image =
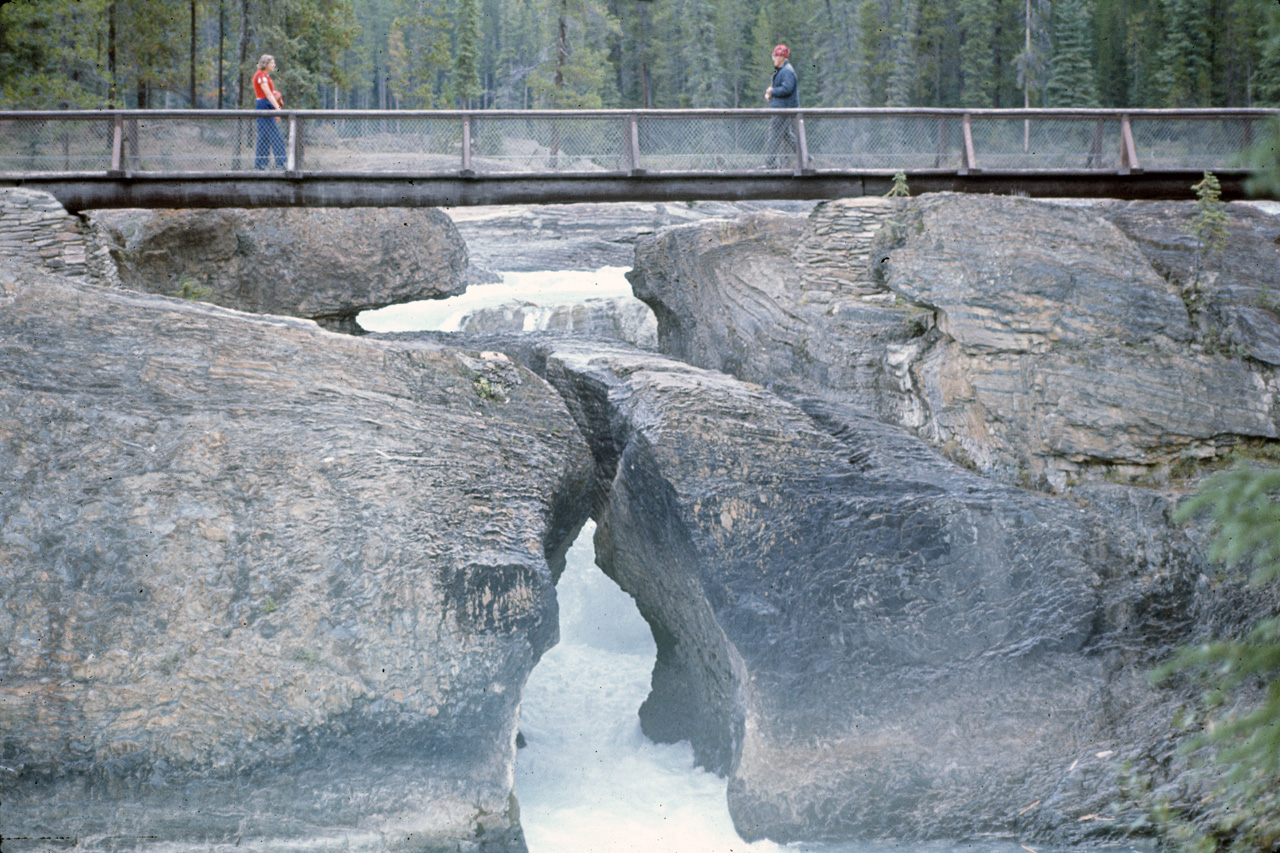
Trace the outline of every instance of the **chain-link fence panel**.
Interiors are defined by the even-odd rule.
[[[781,119],[790,127],[794,126],[791,115],[772,116],[763,110],[757,115],[701,116],[680,115],[668,117],[645,115],[638,119],[640,168],[651,171],[691,171],[714,172],[766,169],[770,157],[771,119]],[[793,167],[789,161],[784,168]]]
[[[1015,117],[974,115],[971,120],[971,130],[977,168],[983,169],[1016,170],[1073,170],[1118,169],[1121,143],[1119,119],[1091,117],[1043,116]]]
[[[1132,131],[1139,167],[1148,170],[1175,169],[1209,170],[1240,167],[1242,163],[1242,152],[1253,142],[1257,118],[1249,116],[1218,117],[1148,116],[1137,115],[1131,118]]]
[[[135,172],[217,172],[253,168],[257,128],[256,119],[236,116],[221,117],[127,116],[122,119],[122,135],[121,168]],[[276,153],[281,152],[287,135],[286,121],[278,120]]]
[[[422,115],[402,116],[393,114],[386,116],[299,117],[301,151],[299,169],[319,171],[443,173],[457,173],[462,167],[462,121],[459,117]]]
[[[623,171],[630,169],[628,118],[624,116],[490,116],[476,115],[471,118],[472,170],[482,174],[513,172],[529,173]]]
[[[0,172],[28,172],[106,171],[110,168],[113,136],[111,118],[44,119],[43,118],[0,118]]]
[[[961,123],[958,116],[915,115],[909,116],[842,116],[806,115],[805,119],[806,137],[811,167],[820,170],[887,170],[954,169],[960,166]]]

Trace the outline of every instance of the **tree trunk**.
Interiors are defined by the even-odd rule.
[[[109,90],[108,95],[108,108],[113,109],[118,108],[117,98],[118,94],[116,71],[117,58],[116,53],[116,5],[113,1],[108,7],[108,38],[107,57]]]
[[[249,20],[249,0],[241,0],[241,21],[238,46],[237,87],[236,104],[237,108],[244,108],[246,104],[245,95],[245,68],[247,64],[248,52]]]
[[[197,0],[189,0],[190,16],[190,39],[189,62],[189,91],[190,107],[193,109],[197,108],[196,76],[197,32],[197,11],[196,6]]]
[[[217,108],[222,109],[224,105],[224,93],[225,89],[224,76],[225,30],[225,0],[219,0],[218,58],[217,67],[217,81],[218,85]]]

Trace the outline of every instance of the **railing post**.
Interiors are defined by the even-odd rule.
[[[632,175],[644,175],[644,170],[641,166],[639,143],[638,116],[633,113],[628,118],[628,142],[630,171]]]
[[[1121,165],[1120,174],[1125,175],[1135,172],[1141,172],[1132,133],[1131,123],[1129,114],[1121,113]]]
[[[286,167],[286,171],[291,172],[296,171],[297,157],[297,151],[296,144],[298,127],[296,113],[291,112],[288,116],[288,122],[289,140],[287,148]]]
[[[306,134],[305,129],[306,125],[304,121],[298,120],[291,134],[293,141],[295,159],[293,168],[300,171],[305,168],[305,138]]]
[[[471,115],[463,115],[462,123],[462,174],[467,175],[473,174],[472,170],[471,153]]]
[[[807,172],[809,159],[804,120],[802,113],[796,113],[794,119],[797,143],[797,155],[798,161],[797,168],[797,172],[802,174]]]
[[[112,147],[110,167],[109,171],[117,174],[122,173],[123,145],[123,117],[117,112],[112,118]]]
[[[962,115],[963,159],[959,174],[966,175],[973,171],[978,171],[977,167],[972,136],[971,121],[971,114],[967,112]]]

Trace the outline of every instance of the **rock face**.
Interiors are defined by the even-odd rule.
[[[1144,681],[1145,666],[1185,632],[1193,579],[1202,567],[1192,541],[1167,527],[1166,507],[1114,497],[1105,513],[986,480],[949,462],[923,442],[854,409],[810,398],[795,406],[754,385],[657,356],[561,342],[523,354],[561,391],[591,442],[597,463],[597,554],[601,566],[634,596],[659,645],[652,692],[640,712],[645,733],[659,742],[689,739],[701,764],[728,775],[730,813],[745,839],[818,840],[1002,836],[1069,843],[1114,826],[1118,768],[1112,754],[1136,757],[1155,726],[1120,728],[1153,694]]]
[[[690,203],[591,203],[453,208],[449,213],[466,242],[472,262],[482,271],[594,270],[604,266],[631,267],[637,234],[647,234],[671,225],[695,222],[714,217],[731,217],[767,207],[806,213],[813,207],[813,202],[738,203],[698,202]]]
[[[0,781],[5,838],[77,838],[87,847],[145,846],[141,838],[189,845],[275,844],[350,849],[523,850],[512,790],[517,708],[526,674],[557,635],[552,573],[587,512],[591,457],[561,401],[545,383],[499,355],[355,338],[324,332],[308,321],[252,317],[212,306],[73,283],[27,266],[0,263]]]
[[[1111,204],[1092,209],[1026,200],[937,195],[899,205],[882,199],[835,202],[820,206],[808,220],[765,215],[672,229],[639,241],[632,285],[658,316],[660,346],[683,359],[778,388],[846,401],[914,430],[966,465],[1003,480],[1061,491],[1072,482],[1108,476],[1160,478],[1181,461],[1216,456],[1242,444],[1277,437],[1276,376],[1270,365],[1278,316],[1266,294],[1280,291],[1278,221],[1245,205],[1232,205],[1229,243],[1222,255],[1201,261],[1201,283],[1188,292],[1195,247],[1181,227],[1193,214],[1193,205]]]
[[[93,245],[88,229],[81,219],[68,213],[55,198],[46,193],[27,189],[0,187],[0,256],[24,261],[67,277],[92,279],[105,284],[118,284],[114,266],[105,248]]]
[[[527,302],[513,302],[491,308],[479,309],[463,317],[458,324],[462,332],[483,333],[530,331],[549,331],[570,332],[587,337],[621,341],[643,349],[655,349],[657,345],[657,324],[653,312],[642,302],[633,298],[594,298],[570,305],[542,306]]]
[[[102,243],[108,246],[126,288],[168,294],[187,290],[215,303],[245,311],[312,318],[338,331],[356,331],[354,317],[361,311],[418,299],[444,298],[465,291],[466,247],[446,214],[435,209],[280,209],[258,210],[223,209],[171,211],[94,211],[90,220]]]

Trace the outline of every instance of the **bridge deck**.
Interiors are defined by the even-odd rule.
[[[392,111],[100,111],[0,112],[0,184],[46,189],[71,209],[114,207],[436,206],[587,201],[810,199],[885,194],[902,171],[913,194],[941,190],[1066,197],[1186,198],[1205,169],[1217,173],[1227,199],[1244,196],[1242,152],[1268,132],[1280,111],[1272,110],[884,110]]]

